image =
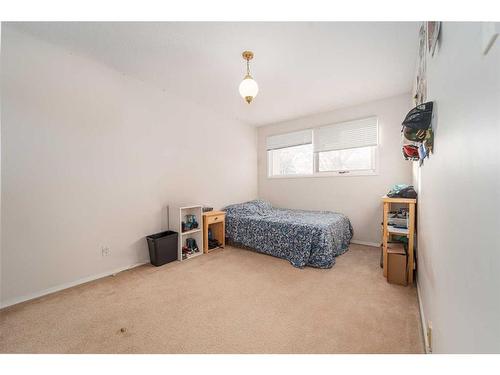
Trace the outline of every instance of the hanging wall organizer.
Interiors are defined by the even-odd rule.
[[[402,152],[406,160],[419,161],[421,166],[424,159],[430,155],[433,151],[434,141],[434,134],[432,128],[432,117],[434,105],[433,101],[427,101],[427,62],[428,58],[434,56],[439,40],[441,26],[441,22],[431,21],[433,22],[423,22],[419,31],[419,39],[417,63],[417,67],[414,84],[413,97],[414,103],[416,107],[409,112],[402,124]]]

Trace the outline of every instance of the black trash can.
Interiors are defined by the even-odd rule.
[[[178,233],[173,231],[166,231],[160,233],[154,234],[146,237],[149,249],[150,259],[151,263],[155,266],[160,266],[178,259]]]

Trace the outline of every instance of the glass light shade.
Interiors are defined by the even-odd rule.
[[[239,92],[242,97],[249,103],[250,103],[253,98],[257,95],[258,91],[258,86],[257,81],[253,80],[251,76],[246,76],[239,86]]]

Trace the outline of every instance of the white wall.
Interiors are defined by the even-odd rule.
[[[433,331],[432,347],[434,353],[479,353],[500,352],[500,249],[498,239],[500,231],[500,157],[499,151],[500,129],[500,42],[498,41],[487,56],[483,56],[481,50],[481,27],[479,23],[444,23],[442,27],[441,44],[435,56],[427,60],[429,100],[435,100],[435,152],[421,168],[415,167],[416,184],[419,188],[418,217],[418,284],[426,323],[431,322]]]
[[[401,152],[401,123],[410,108],[410,94],[395,97],[319,114],[281,123],[266,126],[258,128],[258,155],[259,197],[271,201],[275,206],[301,209],[320,210],[329,210],[344,213],[350,218],[354,228],[354,240],[372,243],[380,243],[381,235],[381,204],[380,199],[395,183],[411,183],[411,165],[403,159]],[[267,178],[266,136],[359,118],[377,115],[379,122],[379,174],[375,176],[354,176],[283,178],[278,179]]]
[[[256,129],[222,117],[216,111],[178,97],[175,92],[162,92],[89,59],[5,27],[2,32],[1,70],[2,98],[2,143],[1,147],[2,197],[2,261],[1,302],[5,305],[87,278],[149,260],[145,236],[166,229],[164,206],[170,202],[194,202],[219,207],[231,203],[254,199],[257,193]],[[111,248],[111,256],[102,257],[100,248],[103,244]]]
[[[3,258],[1,249],[2,235],[2,224],[1,226],[2,221],[1,217],[2,215],[0,214],[0,303],[1,301],[1,291],[2,269],[2,258]],[[1,169],[2,161],[1,163],[2,157],[1,136],[1,130],[0,133],[0,213],[2,212],[2,199],[1,195],[2,175],[2,167]],[[2,42],[2,27],[3,29],[1,22],[0,23],[0,50],[1,52],[2,45],[1,40]],[[0,131],[1,129],[1,114],[2,110],[1,99],[2,93],[0,89]]]

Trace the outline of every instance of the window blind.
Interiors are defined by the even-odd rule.
[[[310,129],[303,130],[284,134],[269,136],[267,139],[267,151],[272,150],[295,146],[303,145],[312,143],[312,130]]]
[[[374,146],[378,144],[378,124],[376,116],[364,119],[356,120],[345,122],[319,127],[314,130],[314,152],[341,150],[362,147]]]

